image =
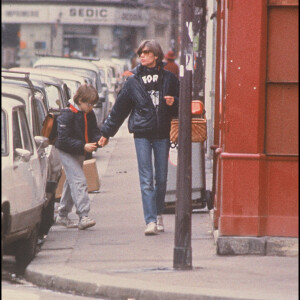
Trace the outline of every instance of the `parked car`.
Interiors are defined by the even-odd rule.
[[[62,167],[57,149],[52,145],[49,144],[45,149],[38,149],[38,151],[42,169],[42,174],[45,184],[45,192],[46,199],[43,210],[43,217],[40,229],[40,236],[42,237],[47,234],[54,221],[54,207],[56,190],[62,171]],[[13,80],[17,74],[9,72],[1,74],[7,77],[6,82],[2,82],[2,95],[14,98],[18,95],[18,98],[22,97],[22,101],[26,106],[26,112],[30,128],[34,136],[42,136],[42,128],[43,122],[48,112],[43,100],[38,95],[34,85],[28,77],[26,80],[12,81],[22,83],[22,85],[18,85],[17,83],[12,83],[8,84],[9,79],[7,74],[11,74]],[[24,84],[31,82],[31,83],[26,86]],[[18,73],[19,77],[22,73]]]
[[[37,136],[34,138],[29,126],[26,114],[26,108],[21,98],[19,100],[4,96],[1,96],[1,159],[2,163],[1,198],[1,220],[2,228],[1,232],[2,254],[9,254],[15,256],[18,267],[22,270],[27,266],[34,257],[36,253],[38,236],[42,219],[42,212],[45,200],[45,191],[42,183],[41,168],[37,148],[45,148],[48,144],[48,140],[41,136]]]
[[[43,85],[45,91],[46,97],[44,100],[48,110],[60,111],[60,109],[66,107],[69,97],[70,97],[67,85],[61,80],[57,78],[50,76],[34,74],[30,74],[30,81],[35,84],[38,81],[40,85]],[[28,85],[25,81],[16,77],[24,77],[24,73],[28,73],[29,72],[12,71],[10,70],[2,72],[2,78],[6,78],[10,77],[8,83],[13,83],[11,78],[13,73],[15,75],[15,79],[19,84]]]
[[[116,94],[118,94],[121,88],[123,81],[122,77],[123,69],[117,62],[112,60],[113,59],[102,59],[98,61],[94,61],[93,63],[100,67],[102,66],[106,66],[111,68],[112,72],[112,83],[115,89]]]
[[[73,73],[78,73],[82,74],[84,72],[90,76],[93,80],[92,85],[97,89],[99,96],[100,100],[94,109],[97,121],[97,124],[100,128],[105,118],[105,113],[106,109],[109,105],[109,101],[107,96],[103,94],[103,89],[98,69],[91,61],[83,59],[75,58],[71,58],[51,56],[44,56],[46,57],[41,57],[34,63],[33,68],[50,68],[54,69],[67,70]]]
[[[71,71],[66,71],[43,68],[16,67],[10,69],[11,71],[28,72],[31,74],[35,74],[46,75],[53,77],[59,78],[61,80],[67,85],[69,92],[69,97],[72,98],[81,84],[87,83],[91,83],[90,77],[83,75],[76,74],[69,72]]]
[[[37,80],[41,81],[46,85],[46,89],[48,92],[48,98],[49,108],[53,108],[60,109],[65,108],[67,104],[70,97],[68,88],[66,84],[61,80],[55,77],[46,75],[34,74],[30,74],[30,78],[33,80]]]
[[[99,73],[101,77],[102,80],[101,80],[106,91],[109,102],[109,104],[107,108],[106,115],[105,117],[107,117],[114,103],[115,103],[116,95],[115,87],[113,83],[113,75],[112,68],[108,66],[101,66],[99,63],[99,66],[96,62],[95,64],[99,69]]]

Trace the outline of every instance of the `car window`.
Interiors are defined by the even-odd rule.
[[[23,140],[24,144],[24,148],[32,153],[33,153],[33,146],[32,142],[28,125],[27,120],[25,113],[26,112],[22,109],[19,110],[20,116],[21,125]]]
[[[105,71],[101,69],[99,71],[99,75],[101,79],[101,82],[105,82]]]
[[[63,108],[61,96],[59,91],[58,88],[52,85],[47,85],[45,89],[46,90],[47,96],[49,103],[49,107],[50,109],[54,109],[59,110]]]
[[[22,143],[20,127],[18,115],[18,113],[17,111],[13,111],[13,149],[15,150],[17,148],[23,148]],[[15,160],[15,156],[14,154],[14,158]]]
[[[1,114],[1,155],[3,156],[7,156],[8,154],[8,147],[7,132],[8,128],[7,127],[7,117],[4,111],[2,109]]]
[[[70,80],[64,80],[66,83],[69,90],[70,97],[72,98],[75,94],[80,85],[80,83],[76,81]]]
[[[36,126],[37,131],[35,135],[43,135],[41,134],[42,130],[42,125],[44,120],[46,116],[44,108],[42,103],[41,100],[37,99],[34,99],[33,103],[34,107],[35,115],[35,120]]]

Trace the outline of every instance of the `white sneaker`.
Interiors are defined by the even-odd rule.
[[[151,222],[149,223],[148,223],[145,231],[145,235],[154,235],[158,234],[157,227],[157,226],[155,222]]]
[[[163,218],[162,215],[158,215],[157,218],[157,231],[160,232],[164,232]]]
[[[90,227],[94,226],[96,223],[95,221],[86,216],[83,216],[80,220],[78,224],[78,229],[83,230]]]
[[[68,217],[62,217],[58,215],[56,218],[55,224],[65,226],[67,228],[77,228],[78,226],[79,225],[69,219]]]

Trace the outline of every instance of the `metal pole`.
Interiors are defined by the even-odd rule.
[[[193,86],[193,99],[203,101],[205,104],[205,77],[206,55],[206,13],[207,15],[206,8],[206,0],[195,0],[195,4],[193,24],[194,40],[193,47],[195,58],[195,64]]]
[[[205,104],[205,77],[206,55],[206,0],[195,0],[195,4],[193,24],[194,40],[193,47],[195,58],[193,85],[193,99],[200,100]],[[201,199],[206,199],[206,187],[205,164],[205,152],[204,141],[200,145],[200,158],[201,166],[200,170],[201,178]]]
[[[178,0],[172,0],[171,9],[171,21],[172,26],[171,29],[171,48],[174,52],[177,57],[178,53],[178,13],[179,15],[178,8]]]
[[[193,61],[193,32],[192,28],[193,14],[193,0],[185,0],[181,2],[182,8],[181,32],[182,36],[180,68],[180,87],[179,110],[179,126],[178,149],[177,181],[176,196],[177,196],[175,218],[175,243],[173,261],[173,267],[176,269],[192,269],[191,227],[191,214],[192,210],[191,193],[191,181],[192,177],[191,168],[191,103],[192,83]]]

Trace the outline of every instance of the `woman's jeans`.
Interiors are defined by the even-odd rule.
[[[143,206],[144,216],[146,224],[157,221],[157,215],[163,214],[167,181],[168,167],[168,159],[170,143],[169,139],[158,139],[134,138],[137,156],[140,184]],[[155,174],[153,174],[153,169],[152,150],[154,154],[154,166]],[[154,184],[154,179],[155,181],[155,187]]]

